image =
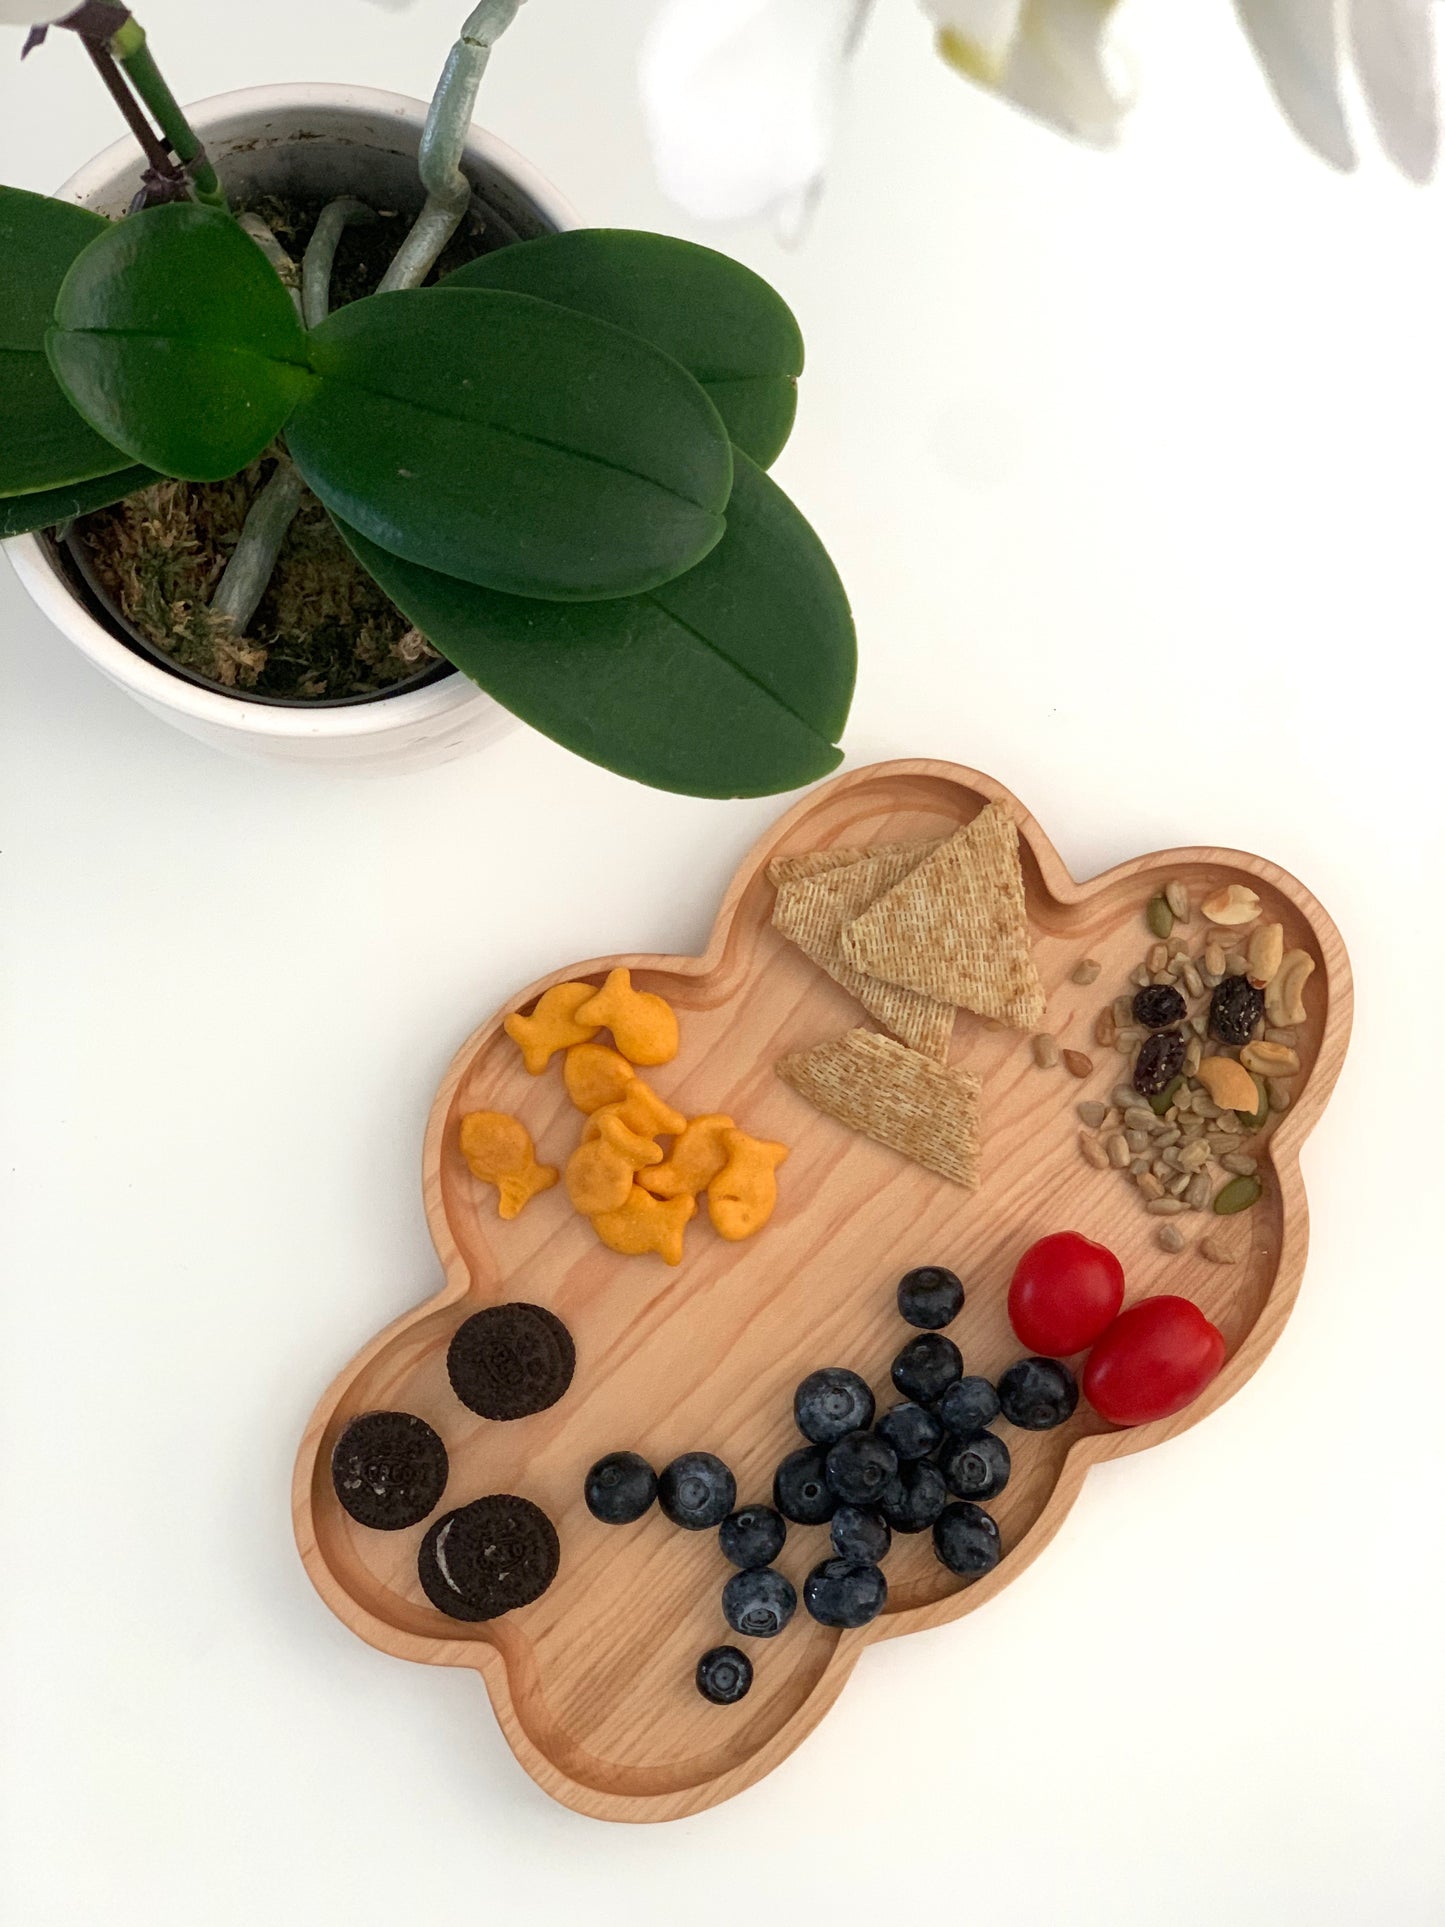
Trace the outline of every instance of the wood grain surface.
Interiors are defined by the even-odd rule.
[[[462,1046],[438,1094],[424,1144],[426,1214],[445,1275],[440,1291],[369,1342],[325,1392],[302,1439],[294,1480],[294,1524],[302,1559],[322,1599],[365,1640],[396,1656],[479,1671],[517,1759],[552,1797],[597,1818],[662,1821],[711,1807],[759,1779],[811,1733],[872,1641],[955,1620],[992,1597],[1049,1543],[1094,1463],[1144,1449],[1197,1423],[1249,1378],[1282,1328],[1302,1281],[1308,1216],[1297,1157],[1343,1062],[1351,1018],[1351,975],[1340,935],[1308,890],[1263,857],[1201,847],[1145,856],[1077,885],[1030,815],[989,777],[942,762],[898,761],[847,774],[813,791],[762,839],[733,881],[702,957],[629,956],[569,964],[521,991]],[[713,1450],[736,1471],[740,1503],[769,1498],[775,1462],[798,1442],[790,1406],[796,1381],[825,1363],[858,1369],[889,1402],[888,1363],[908,1334],[893,1303],[897,1278],[916,1263],[948,1263],[965,1279],[968,1303],[951,1331],[970,1371],[995,1376],[1021,1351],[1006,1322],[1006,1287],[1018,1254],[1038,1236],[1069,1226],[1108,1243],[1124,1262],[1131,1299],[1166,1289],[1195,1299],[1226,1335],[1226,1369],[1186,1413],[1133,1431],[1110,1431],[1086,1405],[1054,1433],[1024,1434],[1000,1421],[1015,1467],[1007,1490],[991,1503],[1006,1551],[994,1573],[966,1587],[937,1563],[928,1534],[893,1539],[887,1611],[867,1629],[840,1635],[799,1614],[777,1640],[747,1642],[757,1671],[751,1695],[732,1709],[707,1705],[692,1684],[697,1657],[729,1635],[718,1603],[727,1568],[712,1533],[686,1534],[653,1511],[630,1528],[593,1521],[580,1496],[585,1469],[607,1450],[634,1448],[659,1467],[684,1449]],[[959,1013],[951,1057],[984,1079],[982,1185],[972,1196],[822,1117],[774,1076],[775,1059],[869,1021],[844,992],[771,928],[766,862],[782,852],[945,834],[998,797],[1018,821],[1036,959],[1049,997],[1047,1029],[1095,1060],[1089,1080],[1035,1067],[1027,1038]],[[1233,879],[1249,883],[1292,945],[1315,956],[1295,1099],[1270,1135],[1264,1200],[1243,1218],[1178,1220],[1191,1239],[1217,1228],[1242,1250],[1229,1268],[1156,1247],[1158,1223],[1118,1173],[1094,1171],[1079,1158],[1076,1102],[1110,1093],[1126,1061],[1093,1041],[1093,1021],[1148,948],[1143,905],[1172,876],[1199,898]],[[619,962],[677,1007],[683,1035],[678,1059],[646,1077],[683,1112],[727,1111],[749,1132],[790,1144],[774,1221],[749,1242],[725,1244],[699,1213],[680,1268],[605,1251],[558,1186],[506,1224],[457,1152],[457,1120],[471,1108],[513,1110],[531,1129],[542,1160],[562,1166],[581,1125],[554,1068],[531,1079],[500,1023],[556,980],[600,976]],[[375,1406],[416,1411],[441,1433],[452,1459],[446,1508],[490,1492],[518,1492],[544,1507],[561,1535],[559,1578],[535,1604],[495,1622],[462,1626],[430,1607],[415,1576],[421,1528],[396,1534],[366,1531],[341,1511],[328,1476],[332,1446],[348,1419]],[[570,1392],[550,1410],[508,1425],[475,1418],[450,1393],[444,1354],[458,1322],[482,1305],[515,1297],[549,1305],[571,1328],[579,1362]],[[797,1584],[828,1551],[826,1529],[793,1528],[779,1564]],[[1077,988],[1068,974],[1084,955],[1104,965],[1096,985]]]

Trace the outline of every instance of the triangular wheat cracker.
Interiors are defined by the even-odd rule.
[[[772,919],[775,927],[814,961],[895,1035],[928,1057],[946,1058],[954,1020],[953,1006],[896,985],[880,982],[851,967],[841,955],[840,940],[843,929],[878,897],[898,883],[936,844],[888,846],[830,871],[784,882],[779,889]]]
[[[880,1034],[856,1028],[840,1038],[779,1060],[775,1068],[781,1079],[821,1111],[858,1132],[970,1190],[978,1188],[980,1080],[961,1069],[940,1064]]]
[[[950,1002],[1023,1030],[1033,1028],[1042,1020],[1046,999],[1031,953],[1016,826],[998,803],[992,803],[847,927],[840,941],[845,960],[865,973]]]

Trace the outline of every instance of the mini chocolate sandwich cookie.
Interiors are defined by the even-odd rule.
[[[337,1498],[348,1514],[360,1524],[377,1530],[398,1530],[418,1524],[430,1514],[443,1495],[448,1475],[448,1456],[440,1436],[417,1415],[400,1411],[378,1410],[359,1415],[346,1426],[332,1451],[331,1472]]]
[[[556,1531],[545,1513],[530,1501],[513,1495],[491,1495],[445,1515],[425,1534],[418,1557],[418,1576],[428,1598],[441,1612],[462,1621],[488,1621],[536,1600],[550,1586],[559,1566],[559,1546]]]
[[[452,1386],[461,1403],[481,1416],[496,1420],[518,1419],[550,1407],[564,1395],[575,1370],[575,1347],[566,1326],[547,1309],[530,1303],[514,1302],[493,1306],[472,1315],[459,1326],[448,1348],[447,1367]]]

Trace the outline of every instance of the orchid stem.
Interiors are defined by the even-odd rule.
[[[329,313],[332,277],[335,257],[342,233],[348,225],[375,222],[377,216],[371,208],[353,197],[344,196],[331,201],[322,209],[303,256],[301,275],[301,312],[304,325],[309,329],[319,326]]]
[[[225,211],[229,205],[218,177],[202,145],[151,55],[144,30],[132,15],[111,37],[108,49],[125,72],[140,99],[153,114],[163,136],[190,179],[197,200]]]
[[[496,40],[512,22],[524,0],[481,0],[466,20],[446,62],[430,106],[419,149],[418,168],[427,195],[422,209],[380,284],[378,293],[419,286],[433,267],[470,204],[472,190],[460,166],[479,86]]]

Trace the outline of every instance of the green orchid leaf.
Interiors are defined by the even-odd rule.
[[[518,595],[579,600],[639,593],[691,568],[719,540],[732,477],[731,449],[717,410],[680,365],[637,337],[571,310],[507,291],[424,289],[373,295],[335,311],[309,338],[318,382],[289,420],[287,446],[306,480],[329,509],[389,553],[473,583]]]
[[[16,189],[0,186],[0,260],[3,264],[3,293],[0,297],[0,499],[95,477],[125,467],[128,458],[79,415],[55,380],[45,353],[45,332],[51,322],[56,294],[74,259],[109,226],[103,218],[75,205]]]
[[[155,471],[139,466],[129,466],[111,474],[0,499],[0,539],[44,529],[121,500],[160,479]]]
[[[783,299],[756,273],[722,253],[674,237],[624,229],[579,229],[506,246],[464,264],[441,283],[444,288],[479,287],[510,289],[578,310],[642,336],[686,366],[714,401],[734,443],[762,467],[769,467],[789,437],[796,406],[796,381],[803,368],[803,343],[798,324]]]
[[[399,560],[341,522],[342,535],[388,595],[442,653],[516,715],[569,749],[619,774],[664,790],[713,798],[772,794],[808,783],[835,768],[842,754],[834,745],[846,719],[855,673],[855,636],[845,594],[826,552],[805,519],[764,473],[739,452],[725,537],[695,569],[642,596],[583,604],[545,603],[498,594]]]
[[[193,202],[147,209],[110,226],[77,257],[60,288],[46,345],[55,375],[77,410],[131,458],[182,480],[209,481],[228,478],[265,449],[311,381],[305,334],[287,291],[255,242],[226,214]]]

